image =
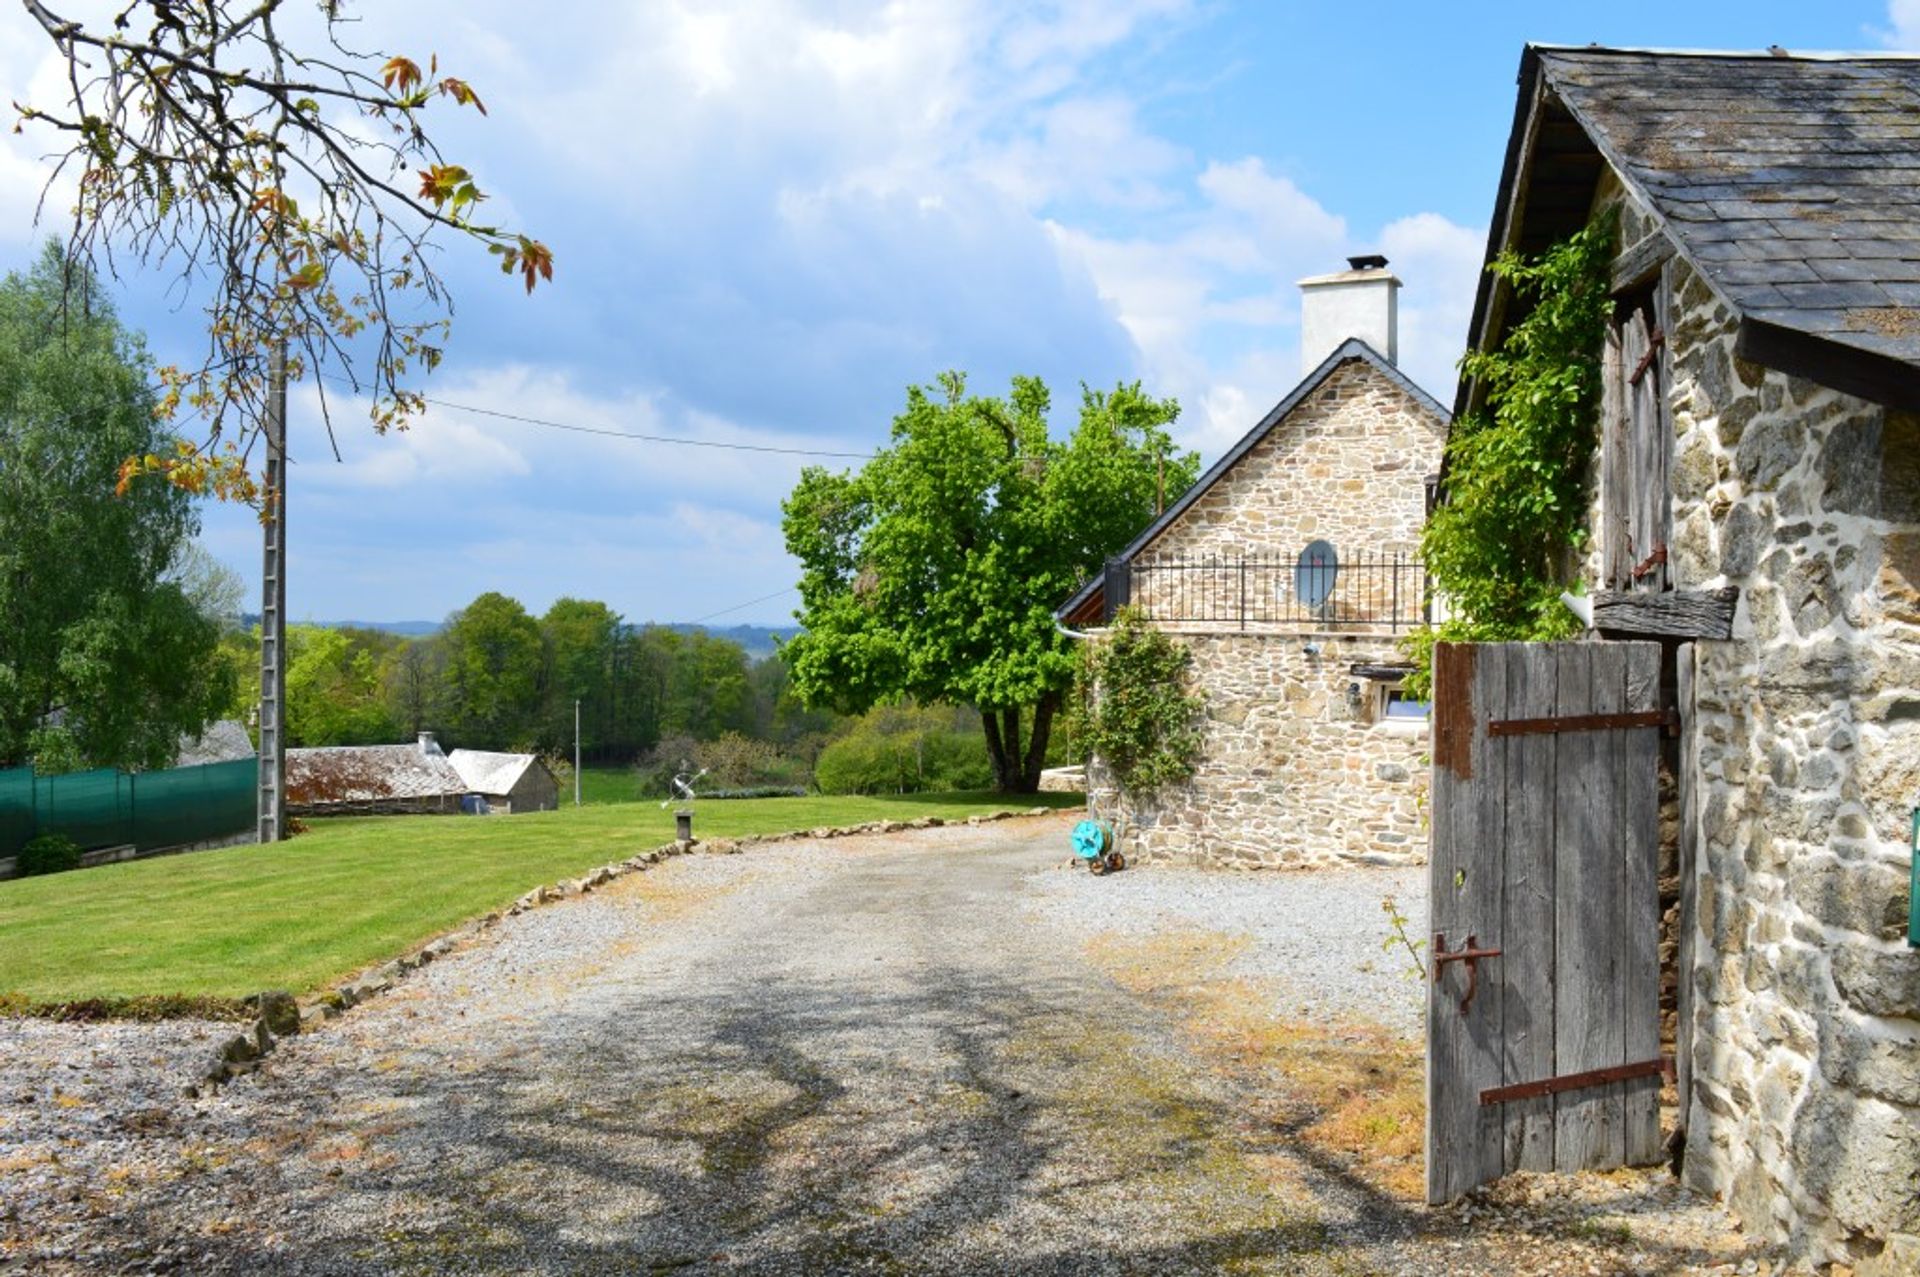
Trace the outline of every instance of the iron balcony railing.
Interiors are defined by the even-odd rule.
[[[1394,554],[1343,561],[1308,561],[1304,556],[1254,553],[1242,555],[1158,556],[1108,564],[1106,602],[1109,613],[1131,603],[1157,622],[1219,625],[1232,628],[1287,627],[1319,630],[1349,629],[1398,631],[1420,627],[1429,621],[1428,580],[1423,564],[1415,554]]]

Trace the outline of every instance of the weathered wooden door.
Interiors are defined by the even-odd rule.
[[[1435,654],[1428,1032],[1428,1196],[1437,1204],[1511,1171],[1598,1169],[1659,1161],[1658,854],[1659,646],[1654,643],[1581,642],[1553,644],[1441,644]]]

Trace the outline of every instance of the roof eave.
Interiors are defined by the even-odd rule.
[[[1749,315],[1741,315],[1735,341],[1736,356],[1790,375],[1802,376],[1837,391],[1900,410],[1920,411],[1920,381],[1910,363]]]

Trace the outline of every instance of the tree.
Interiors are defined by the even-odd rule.
[[[443,636],[445,648],[444,683],[448,698],[446,716],[449,729],[459,742],[486,749],[525,745],[537,726],[543,647],[539,625],[518,601],[496,592],[487,592],[450,618]]]
[[[304,747],[382,743],[392,740],[397,728],[383,698],[379,667],[383,650],[398,646],[398,639],[373,631],[300,625],[289,627],[286,688],[290,742]]]
[[[47,191],[71,176],[77,192],[68,247],[74,260],[111,265],[123,253],[142,265],[176,271],[185,290],[205,290],[209,345],[198,369],[161,369],[168,412],[184,403],[210,420],[209,438],[180,452],[129,454],[129,472],[162,472],[184,487],[249,498],[259,496],[239,451],[215,451],[225,423],[237,415],[243,442],[262,414],[270,353],[282,341],[292,348],[291,374],[330,363],[371,392],[374,426],[383,431],[424,407],[405,379],[437,364],[450,322],[451,306],[432,262],[429,233],[444,228],[480,242],[529,289],[552,274],[552,253],[537,240],[473,219],[484,197],[468,170],[443,156],[425,129],[424,115],[436,100],[486,112],[473,87],[428,61],[358,51],[345,44],[343,30],[357,27],[342,0],[296,7],[283,0],[151,0],[114,6],[111,21],[80,21],[55,12],[42,0],[23,3],[68,64],[60,100],[21,104],[21,125],[48,128],[66,149]]]
[[[668,678],[668,698],[663,708],[662,732],[684,734],[702,741],[715,739],[726,731],[751,731],[753,710],[748,661],[744,649],[738,643],[699,631],[676,635]]]
[[[540,623],[546,656],[545,692],[540,745],[545,749],[571,753],[576,700],[580,703],[582,744],[589,750],[609,744],[613,733],[612,686],[620,618],[605,603],[564,597],[553,603]]]
[[[440,720],[444,711],[442,687],[445,671],[445,645],[438,636],[428,636],[405,642],[387,654],[382,662],[380,675],[389,717],[409,736],[416,736]]]
[[[223,634],[239,628],[246,593],[245,584],[237,573],[207,551],[197,542],[190,542],[184,547],[169,575],[200,613],[217,626]]]
[[[1177,403],[1146,396],[1136,382],[1104,393],[1083,388],[1080,422],[1064,444],[1047,437],[1048,391],[1036,378],[1015,378],[1008,399],[968,396],[962,375],[948,372],[935,387],[909,389],[906,409],[894,420],[890,445],[856,474],[809,468],[784,504],[786,546],[802,565],[803,632],[784,647],[797,691],[809,702],[857,714],[892,696],[978,708],[996,785],[1006,793],[1036,790],[1055,714],[1073,680],[1076,658],[1053,623],[1052,610],[1154,516],[1164,459],[1166,491],[1177,494],[1197,477],[1197,456],[1172,453],[1167,427],[1178,415]]]
[[[232,696],[231,669],[218,657],[219,630],[170,579],[198,526],[189,494],[163,486],[115,497],[116,472],[125,456],[172,451],[172,441],[156,421],[144,347],[118,321],[95,278],[50,245],[32,270],[0,281],[0,765],[36,758],[48,766],[160,767],[171,763],[182,735],[199,733]]]

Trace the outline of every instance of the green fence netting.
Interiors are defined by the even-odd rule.
[[[251,827],[256,817],[257,762],[251,758],[168,770],[133,774],[107,769],[53,776],[37,776],[29,769],[0,770],[0,857],[14,856],[25,843],[40,834],[59,833],[86,849],[130,844],[144,850],[179,846],[231,836]]]

